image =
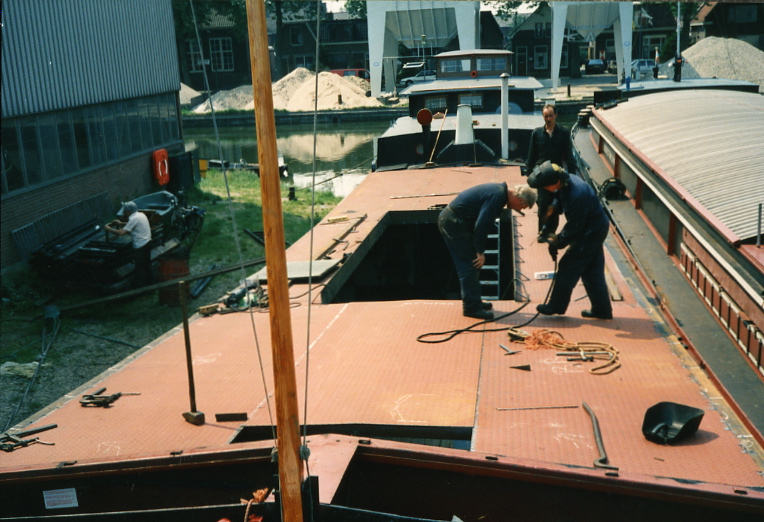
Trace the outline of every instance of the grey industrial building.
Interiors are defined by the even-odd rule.
[[[152,174],[152,154],[162,148],[173,158],[184,157],[178,94],[180,83],[171,0],[121,0],[116,2],[97,0],[4,0],[2,18],[2,215],[2,269],[23,261],[36,246],[51,240],[76,224],[77,220],[113,217],[120,202],[160,189]]]

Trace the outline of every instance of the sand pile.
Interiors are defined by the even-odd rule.
[[[685,50],[682,54],[685,60],[682,70],[682,78],[720,78],[746,81],[758,84],[760,88],[760,92],[764,92],[764,52],[741,40],[712,37],[707,37]],[[660,65],[660,74],[669,77],[673,77],[673,70],[664,63]]]
[[[226,91],[220,91],[212,96],[212,100],[216,111],[231,110],[245,110],[253,108],[253,96],[252,85],[243,85],[234,89]],[[193,109],[194,113],[202,114],[210,112],[210,103],[208,99]]]
[[[366,95],[370,88],[368,81],[355,77],[342,77],[334,73],[322,72],[318,76],[318,110],[337,110],[362,107],[377,107],[383,104],[377,100]],[[303,68],[298,68],[272,85],[274,109],[292,111],[310,111],[314,109],[316,84],[315,83],[315,74]],[[240,110],[254,110],[254,102],[252,85],[244,85],[228,91],[221,91],[211,96],[216,111],[229,109]],[[195,113],[201,114],[210,112],[209,100],[193,109]]]

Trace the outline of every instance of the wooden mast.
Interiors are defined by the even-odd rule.
[[[282,508],[282,521],[303,521],[301,494],[303,467],[299,456],[300,438],[290,308],[288,292],[284,230],[283,225],[280,181],[277,151],[265,9],[264,0],[246,0],[252,77],[262,198],[263,225],[265,234],[266,262],[268,280],[271,338],[273,356],[279,478]]]

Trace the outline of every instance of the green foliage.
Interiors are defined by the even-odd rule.
[[[211,2],[197,0],[193,1],[193,13],[190,0],[173,0],[172,4],[177,40],[182,41],[189,39],[196,40],[196,28],[198,27],[200,34],[216,14],[227,18],[235,23],[231,33],[237,41],[246,41],[248,32],[247,27],[246,5],[244,0],[231,0]],[[195,27],[194,17],[196,21]]]
[[[525,2],[519,1],[484,1],[483,4],[492,9],[495,9],[495,13],[497,17],[507,20],[514,16],[515,12],[520,5]]]
[[[356,18],[361,19],[367,19],[367,8],[365,0],[347,0],[345,4],[345,10],[351,15]]]

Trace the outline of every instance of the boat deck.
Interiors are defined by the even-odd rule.
[[[649,482],[659,477],[713,484],[764,501],[764,451],[711,382],[687,354],[645,292],[614,240],[607,238],[607,269],[613,284],[613,321],[581,319],[579,312],[589,306],[582,286],[577,287],[566,316],[538,317],[522,330],[553,329],[570,342],[605,342],[618,350],[621,367],[606,375],[589,373],[594,363],[567,360],[553,349],[534,349],[510,341],[506,331],[465,332],[444,343],[418,343],[421,334],[467,328],[477,321],[461,316],[461,301],[427,300],[318,304],[320,287],[307,294],[307,284],[292,285],[292,324],[300,409],[304,407],[307,374],[307,424],[386,428],[401,438],[421,438],[416,431],[466,434],[464,444],[475,452],[590,470],[599,455],[591,421],[581,404],[587,403],[597,416],[609,462],[630,480]],[[210,451],[228,447],[237,434],[272,424],[269,406],[274,389],[268,313],[244,312],[193,317],[189,326],[197,406],[207,421],[199,427],[186,422],[181,414],[190,410],[184,336],[180,326],[27,422],[25,428],[55,423],[57,428],[38,435],[54,445],[35,444],[1,456],[0,481],[34,470],[52,469],[64,462],[88,463],[137,459],[183,451]],[[452,193],[479,183],[507,181],[510,186],[524,182],[517,167],[457,167],[373,173],[314,230],[313,251],[337,259],[352,251],[391,210],[420,210],[452,200]],[[516,217],[518,265],[530,304],[513,314],[523,303],[512,301],[493,302],[499,320],[474,330],[502,328],[529,322],[546,296],[551,280],[535,280],[533,273],[555,269],[544,245],[535,243],[536,212]],[[706,413],[695,436],[670,447],[647,441],[640,430],[647,408],[665,400],[703,409]],[[84,408],[78,402],[81,395],[106,386],[107,393],[135,392],[141,395],[121,397],[111,408]],[[309,261],[311,240],[306,236],[286,251],[289,262]],[[214,416],[224,413],[247,413],[247,422],[217,422]],[[315,455],[309,463],[312,472],[324,465]],[[506,356],[501,344],[520,353]]]

